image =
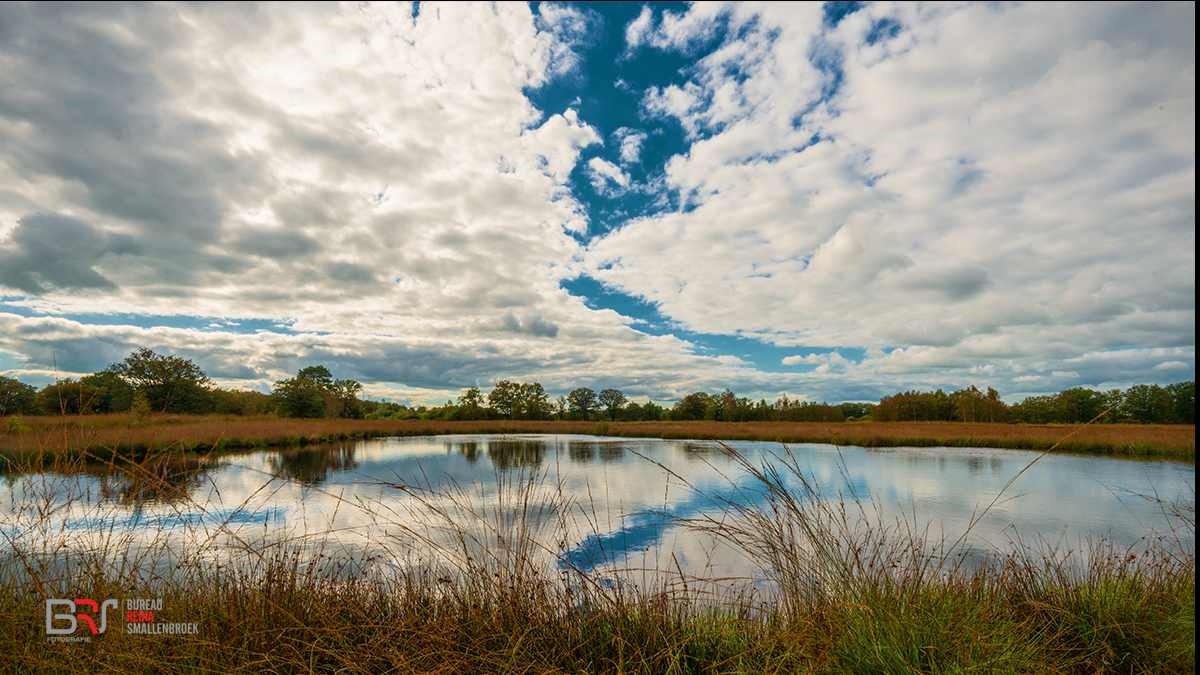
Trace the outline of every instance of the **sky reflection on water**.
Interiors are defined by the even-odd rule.
[[[699,576],[758,577],[761,573],[744,556],[679,526],[675,520],[719,513],[721,502],[746,504],[762,497],[735,459],[715,442],[573,436],[514,436],[462,435],[349,442],[320,447],[157,464],[142,476],[40,474],[11,477],[0,498],[3,510],[2,532],[11,545],[36,550],[60,539],[76,546],[118,541],[127,549],[168,548],[180,557],[221,559],[224,554],[288,543],[313,551],[367,554],[403,566],[402,551],[456,545],[451,519],[483,541],[489,521],[510,529],[529,508],[505,493],[505,481],[521,476],[543,476],[532,495],[548,504],[568,499],[575,505],[564,526],[552,509],[541,512],[532,528],[556,566],[588,571],[610,568],[674,570]],[[1016,539],[1078,547],[1103,535],[1124,546],[1169,526],[1158,506],[1136,494],[1194,500],[1194,466],[1163,462],[1141,463],[1098,457],[1050,455],[1023,474],[971,532],[970,547],[1008,550]],[[1006,450],[947,448],[870,449],[803,444],[790,446],[806,476],[827,497],[856,497],[866,503],[868,515],[955,538],[1038,453]],[[725,445],[759,466],[784,449],[778,443],[730,442]]]

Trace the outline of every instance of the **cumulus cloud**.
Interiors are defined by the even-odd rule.
[[[1083,359],[1130,346],[1194,350],[1194,42],[1191,5],[1085,7],[1030,5],[868,5],[833,26],[822,20],[820,6],[734,6],[721,19],[741,27],[688,71],[686,82],[646,87],[642,107],[648,115],[675,120],[689,137],[687,148],[666,162],[664,186],[684,207],[635,218],[589,245],[587,272],[611,287],[654,304],[665,317],[699,333],[757,336],[780,345],[882,349],[889,355],[860,363],[854,370],[931,382],[949,372],[961,382],[997,383],[1003,391],[1021,369],[1047,368],[1044,359]],[[647,10],[625,29],[629,48],[677,50],[713,22],[714,7],[697,7],[659,23]],[[1043,384],[1120,381],[1089,368],[1049,367]],[[1156,363],[1138,361],[1147,381]]]
[[[611,183],[622,189],[628,186],[631,178],[618,166],[602,158],[596,157],[589,160],[587,164],[587,172],[594,188],[598,191],[604,191],[610,188]]]
[[[657,19],[653,10],[647,5],[643,7],[638,17],[628,23],[625,29],[626,52],[627,56],[644,46],[651,46],[659,49],[685,51],[695,42],[712,36],[718,28],[717,22],[720,17],[731,10],[719,3],[696,3],[685,12],[663,11]]]
[[[504,378],[539,378],[548,388],[598,384],[658,398],[725,386],[764,394],[803,391],[832,400],[890,394],[898,377],[909,387],[1020,382],[1031,391],[1194,374],[1194,9],[1190,6],[868,5],[830,27],[819,4],[695,5],[681,11],[646,8],[628,25],[607,25],[594,11],[560,3],[520,4],[320,5],[8,5],[0,12],[0,283],[8,305],[60,317],[3,315],[0,348],[24,358],[28,373],[58,363],[71,372],[90,372],[143,345],[194,355],[222,379],[261,385],[322,359],[365,381],[440,392]],[[558,82],[586,82],[586,59],[604,29],[625,35],[625,64],[647,49],[687,59],[687,68],[638,82],[640,107],[615,132],[581,113],[582,103],[538,109],[531,97]],[[836,366],[832,372],[768,373],[735,356],[705,357],[687,340],[639,333],[637,321],[570,296],[560,284],[585,274],[658,309],[664,323],[700,333],[749,336],[807,355],[784,365]],[[130,315],[213,317],[281,322],[291,330],[254,336],[224,330],[137,329],[116,318]],[[574,192],[580,174],[610,203],[596,209]],[[686,139],[662,167],[642,166],[668,148],[667,138]],[[102,311],[114,317],[108,326],[69,318]],[[617,147],[607,160],[590,154],[607,139]],[[614,228],[588,228],[591,216]]]
[[[740,391],[793,392],[813,389],[814,380],[808,375],[761,373],[734,358],[696,356],[687,344],[672,336],[647,336],[607,322],[567,320],[561,326],[545,316],[509,313],[496,325],[449,341],[435,331],[425,335],[359,331],[336,333],[304,331],[240,333],[231,330],[133,326],[122,323],[119,317],[103,325],[90,325],[65,317],[26,317],[0,312],[0,350],[25,355],[32,363],[48,365],[23,369],[23,379],[45,383],[59,377],[93,373],[143,347],[192,359],[221,385],[268,390],[273,381],[294,375],[300,367],[323,363],[337,376],[366,382],[370,395],[389,396],[404,392],[411,401],[437,404],[471,386],[489,387],[500,379],[541,382],[548,391],[564,393],[578,386],[622,388],[630,397],[671,400],[697,390],[731,386]],[[57,362],[57,372],[47,367]]]
[[[625,127],[621,127],[613,134],[615,138],[619,143],[619,151],[622,164],[636,164],[639,160],[642,147],[649,135],[644,131],[636,130]]]
[[[533,315],[558,289],[556,268],[578,251],[570,233],[586,230],[586,216],[565,185],[582,149],[601,138],[573,109],[542,112],[531,106],[522,89],[542,85],[568,67],[597,17],[569,6],[545,5],[536,19],[526,6],[426,5],[416,16],[400,6],[313,6],[293,11],[241,6],[148,7],[133,13],[110,7],[4,6],[0,49],[6,62],[0,130],[0,173],[11,194],[0,205],[9,240],[0,246],[0,283],[16,292],[41,295],[63,312],[92,311],[100,300],[107,311],[289,319],[316,330],[369,330],[381,310],[389,329],[469,334],[487,314],[501,324],[514,305]]]
[[[116,255],[137,253],[138,248],[133,238],[126,234],[101,231],[77,219],[53,213],[34,213],[22,217],[10,232],[8,244],[0,247],[0,284],[32,294],[39,294],[55,291],[75,291],[87,289],[116,290],[118,286],[95,269],[101,260]]]
[[[799,355],[782,358],[783,365],[842,365],[853,364],[854,362],[843,357],[837,351],[827,353],[816,353],[808,355]]]

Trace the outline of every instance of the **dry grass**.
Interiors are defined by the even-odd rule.
[[[46,449],[85,449],[99,455],[172,447],[188,450],[234,449],[296,445],[352,438],[477,433],[597,434],[606,436],[828,443],[869,447],[940,446],[1045,450],[1072,433],[1076,434],[1058,448],[1063,451],[1126,455],[1162,455],[1195,461],[1195,425],[1025,425],[921,422],[803,423],[507,421],[475,421],[453,422],[284,419],[273,417],[154,415],[138,420],[127,414],[23,418],[20,428],[0,431],[0,451],[14,457]]]

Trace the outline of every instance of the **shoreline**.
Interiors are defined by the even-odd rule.
[[[432,421],[405,420],[289,419],[265,415],[253,417],[220,416],[152,415],[139,419],[127,414],[58,417],[27,417],[0,433],[0,458],[15,460],[41,455],[73,457],[84,453],[102,459],[137,457],[168,450],[198,453],[289,448],[358,439],[465,434],[566,434],[614,437],[827,444],[873,448],[896,447],[968,447],[1044,451],[1058,444],[1057,452],[1142,459],[1169,459],[1195,464],[1195,425],[1134,425],[1128,424],[1046,425],[946,422],[728,422],[694,421],[639,422],[524,420]]]

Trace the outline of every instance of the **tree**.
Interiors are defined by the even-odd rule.
[[[327,368],[322,365],[317,366],[308,366],[301,369],[297,372],[296,378],[311,381],[323,388],[332,388],[334,381],[332,374]]]
[[[658,421],[664,419],[666,412],[664,408],[650,401],[641,407],[641,419],[649,421]]]
[[[615,421],[616,415],[620,408],[626,404],[627,400],[622,391],[610,388],[602,390],[599,395],[599,401],[600,405],[607,409],[611,420]]]
[[[354,380],[334,380],[329,370],[323,366],[308,366],[299,370],[295,378],[278,381],[274,384],[272,396],[276,403],[276,413],[283,417],[320,418],[363,418],[364,406],[358,397],[362,390],[362,385]]]
[[[520,399],[520,386],[516,383],[506,380],[502,380],[496,384],[487,397],[489,406],[508,419],[512,419],[513,413],[517,409]]]
[[[216,388],[211,391],[212,401],[212,412],[216,414],[229,415],[258,415],[273,411],[276,407],[275,403],[270,395],[251,390],[229,390]]]
[[[839,406],[845,418],[862,418],[871,415],[871,405],[866,403],[844,402]]]
[[[710,396],[705,392],[702,391],[689,394],[679,401],[672,409],[672,419],[683,420],[700,420],[704,419],[707,412]]]
[[[331,386],[326,389],[327,396],[332,396],[335,404],[331,406],[327,399],[326,412],[329,415],[332,407],[334,413],[329,416],[349,419],[362,419],[364,413],[362,403],[358,397],[364,387],[360,383],[351,379],[340,379],[334,381]]]
[[[704,419],[735,422],[748,420],[751,415],[752,407],[747,398],[740,398],[727,388],[722,394],[709,396]]]
[[[46,386],[37,396],[37,406],[42,414],[57,415],[68,415],[83,414],[95,412],[93,405],[101,391],[96,387],[85,384],[71,378],[66,379]]]
[[[581,414],[585,421],[590,419],[590,412],[596,408],[597,402],[597,397],[595,392],[589,388],[581,387],[574,390],[568,394],[567,399],[572,413]]]
[[[189,413],[206,412],[208,405],[207,386],[213,384],[203,371],[190,360],[173,355],[160,355],[146,347],[133,352],[121,362],[110,366],[109,370],[129,381],[133,386],[136,393],[142,393],[153,410],[164,412],[185,412]]]
[[[978,422],[983,420],[987,413],[987,408],[984,394],[973,385],[956,393],[955,415],[961,420],[967,422]]]
[[[466,420],[486,419],[486,414],[483,409],[484,399],[478,387],[470,387],[458,401],[459,410],[457,419]]]
[[[29,414],[33,412],[36,404],[36,396],[37,390],[32,386],[11,378],[0,376],[0,415]]]
[[[540,383],[535,382],[530,384],[520,384],[518,388],[519,410],[522,417],[526,419],[544,419],[549,416],[550,408],[548,396]]]
[[[1142,385],[1131,386],[1125,393],[1125,399],[1120,407],[1125,418],[1143,423],[1166,423],[1170,421],[1174,412],[1174,402],[1170,393],[1165,389],[1157,385]]]
[[[310,379],[298,377],[275,382],[272,387],[272,396],[276,403],[276,414],[281,417],[296,418],[324,418],[326,413],[324,391],[318,383]]]
[[[1165,388],[1171,397],[1175,423],[1190,424],[1195,424],[1195,380],[1170,385]]]
[[[118,374],[109,369],[86,376],[80,379],[81,384],[96,387],[98,391],[93,402],[92,410],[97,413],[114,413],[127,411],[131,408],[135,393],[133,387]]]

